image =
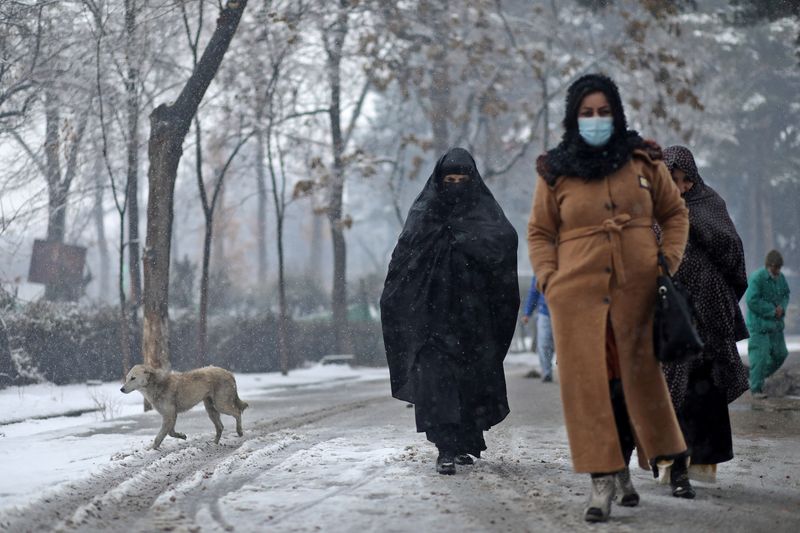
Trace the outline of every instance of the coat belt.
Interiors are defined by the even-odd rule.
[[[618,284],[622,284],[626,281],[622,251],[622,243],[621,236],[624,229],[635,228],[651,228],[653,224],[652,217],[643,217],[633,218],[627,214],[622,214],[608,219],[604,220],[602,224],[595,226],[587,226],[565,231],[560,233],[558,241],[562,243],[567,241],[589,237],[597,234],[604,233],[608,235],[610,243],[612,255],[612,263]]]

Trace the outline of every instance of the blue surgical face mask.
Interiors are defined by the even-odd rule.
[[[613,133],[614,128],[612,117],[578,117],[579,132],[584,141],[589,145],[595,147],[599,147],[607,144]]]

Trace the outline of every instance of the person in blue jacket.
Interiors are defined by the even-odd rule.
[[[553,382],[552,365],[554,350],[554,343],[551,323],[551,319],[544,295],[539,292],[536,287],[537,281],[535,275],[532,280],[530,288],[524,308],[522,322],[527,325],[534,311],[537,310],[536,324],[537,332],[537,351],[539,358],[543,382]]]

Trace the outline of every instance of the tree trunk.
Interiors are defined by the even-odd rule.
[[[60,152],[60,111],[55,97],[51,91],[47,90],[45,94],[45,142],[44,149],[45,153],[48,189],[48,215],[47,240],[63,243],[65,234],[66,206],[66,191],[62,188],[61,177]]]
[[[50,189],[48,196],[48,215],[47,238],[48,241],[63,243],[66,231],[66,212],[67,192],[61,184],[57,183]]]
[[[771,190],[768,180],[758,181],[759,218],[761,223],[761,233],[759,241],[763,244],[762,256],[766,256],[767,252],[775,248],[775,240],[772,211],[772,204],[770,196]]]
[[[207,363],[207,327],[209,274],[211,249],[213,234],[213,217],[206,217],[200,289],[200,306],[198,324],[198,350],[196,362],[196,367],[200,367]]]
[[[746,262],[757,269],[761,263],[763,258],[761,248],[757,243],[760,241],[759,236],[760,231],[759,216],[758,185],[758,179],[752,176],[747,176],[747,180],[749,192],[745,200],[745,212],[750,214],[753,218],[751,224],[745,224],[745,230],[747,234],[745,240]]]
[[[432,116],[430,117],[432,128],[434,149],[437,157],[446,151],[450,144],[449,122],[452,115],[450,94],[451,86],[447,56],[448,52],[442,44],[438,43],[433,46],[432,63],[432,77],[430,93],[431,111]],[[449,14],[449,3],[444,1],[437,7],[432,7],[433,27],[438,28],[445,28],[449,25],[446,18]]]
[[[150,117],[151,131],[148,151],[150,166],[148,173],[149,187],[149,199],[147,209],[147,224],[146,245],[143,258],[144,274],[143,301],[144,305],[143,346],[144,363],[155,368],[169,367],[168,332],[168,297],[171,233],[173,210],[174,187],[178,165],[182,154],[182,143],[186,133],[178,128],[179,120],[170,116],[174,112],[170,106],[162,105],[154,110]]]
[[[287,329],[288,323],[288,317],[286,295],[285,270],[284,261],[283,236],[283,213],[276,222],[277,239],[279,274],[278,287],[279,285],[279,309],[278,332],[278,343],[280,358],[281,371],[283,375],[287,375],[289,370],[288,335]]]
[[[257,268],[257,280],[259,287],[266,292],[267,276],[267,195],[264,146],[264,134],[260,127],[256,133],[256,161],[257,195],[258,200],[257,213],[257,245],[258,249]]]
[[[266,136],[268,165],[272,188],[272,195],[276,218],[276,233],[278,264],[278,288],[279,306],[278,329],[278,343],[281,371],[283,375],[287,375],[289,370],[289,361],[287,333],[288,314],[287,310],[283,236],[286,203],[284,194],[286,182],[286,177],[283,171],[283,157],[280,153],[281,167],[281,185],[279,186],[272,148],[272,130],[271,126],[267,129]]]
[[[94,171],[95,187],[93,211],[93,216],[97,240],[99,263],[99,295],[101,299],[109,298],[111,294],[110,278],[111,262],[108,244],[105,231],[105,220],[103,206],[103,182],[100,177],[103,171],[102,159],[98,156],[95,161]]]
[[[343,211],[344,169],[343,161],[344,141],[341,125],[341,64],[344,41],[348,32],[348,0],[340,0],[339,11],[332,41],[326,46],[328,57],[328,71],[331,96],[329,114],[331,130],[333,155],[333,164],[327,213],[330,225],[333,248],[332,308],[334,336],[334,350],[341,354],[349,345],[346,338],[348,329],[347,324],[346,295],[346,244],[344,236]]]
[[[437,157],[445,152],[449,146],[450,138],[449,130],[450,108],[450,88],[446,50],[442,49],[437,49],[433,57],[433,78],[431,88],[431,121],[434,147]]]
[[[59,104],[51,90],[46,90],[45,95],[45,143],[44,148],[47,174],[46,178],[48,186],[48,212],[47,241],[60,243],[64,242],[66,227],[67,190],[62,181],[60,158],[60,115]],[[68,288],[63,283],[51,282],[45,286],[45,299],[49,301],[58,301],[68,299]]]
[[[209,213],[213,218],[214,234],[218,237],[212,240],[212,252],[210,258],[210,265],[215,277],[219,281],[225,279],[226,266],[225,257],[226,221],[225,204],[225,183],[220,181],[219,186],[218,200],[215,204],[213,213]]]
[[[170,366],[168,343],[168,298],[171,232],[173,217],[174,188],[178,165],[182,154],[182,145],[201,100],[214,77],[239,24],[248,0],[229,0],[217,21],[217,26],[197,66],[175,102],[171,105],[161,104],[150,114],[151,132],[148,147],[150,166],[148,171],[149,191],[146,243],[144,254],[144,286],[143,297],[144,309],[143,342],[145,363],[158,368]]]
[[[138,320],[138,311],[142,304],[142,285],[140,265],[139,209],[138,198],[138,161],[139,139],[139,118],[140,112],[138,92],[139,76],[138,61],[135,56],[137,47],[136,36],[136,0],[125,0],[126,49],[127,75],[125,82],[127,117],[127,194],[128,232],[128,261],[130,285],[130,317],[133,334],[133,353],[137,361],[140,360],[141,346],[140,330]]]
[[[121,245],[124,241],[124,212],[122,212],[120,218],[119,235],[120,243],[118,259],[118,285],[120,308],[120,339],[122,358],[122,381],[124,381],[126,376],[132,365],[130,334],[130,324],[128,316],[125,290],[124,269],[125,247]],[[145,411],[151,410],[149,404],[146,399],[144,402]]]
[[[311,222],[312,226],[311,231],[309,260],[306,269],[306,277],[312,280],[316,283],[320,284],[322,274],[323,220],[321,216],[317,214],[312,203],[311,208]]]
[[[550,149],[549,148],[550,140],[549,141],[550,134],[549,125],[550,127],[549,104],[549,93],[547,79],[547,75],[545,74],[539,79],[541,80],[543,113],[542,117],[543,127],[543,153]],[[548,40],[548,49],[549,47],[550,40]]]

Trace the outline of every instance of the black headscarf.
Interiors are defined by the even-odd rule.
[[[564,131],[560,144],[540,158],[536,165],[541,176],[552,185],[559,176],[579,177],[588,180],[600,179],[616,171],[628,162],[634,149],[645,147],[645,143],[638,133],[628,129],[624,109],[617,86],[610,77],[600,74],[587,74],[573,82],[567,91],[565,116],[563,121]],[[578,125],[578,117],[581,103],[587,95],[600,91],[606,96],[612,111],[614,131],[608,143],[599,147],[592,147],[585,142],[580,135]]]
[[[381,317],[393,396],[414,403],[414,391],[410,381],[411,372],[424,347],[435,349],[452,360],[456,368],[472,365],[488,369],[483,378],[489,382],[485,388],[498,397],[485,400],[503,406],[501,417],[508,413],[502,364],[514,333],[519,303],[519,290],[517,278],[517,234],[481,178],[472,156],[465,149],[453,148],[440,158],[422,191],[414,202],[392,256],[381,300]],[[455,186],[442,182],[446,174],[466,174],[470,179]]]
[[[689,289],[696,312],[698,330],[706,345],[702,360],[682,365],[664,365],[674,402],[680,407],[688,384],[688,377],[693,367],[702,364],[710,365],[716,386],[726,391],[728,401],[732,401],[748,388],[747,372],[740,359],[735,342],[749,336],[738,302],[747,288],[744,250],[741,239],[727,211],[725,202],[700,176],[692,152],[684,146],[672,146],[664,150],[664,162],[670,170],[679,169],[686,173],[686,179],[694,184],[683,196],[689,209],[689,237],[682,261],[674,277]]]

